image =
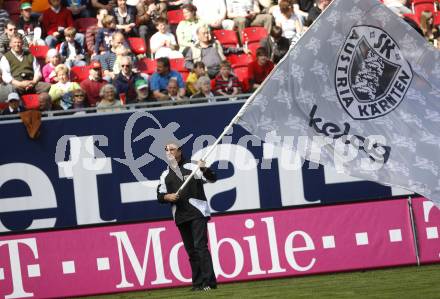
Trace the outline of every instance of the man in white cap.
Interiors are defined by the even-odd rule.
[[[21,103],[19,95],[16,93],[14,92],[8,95],[7,102],[8,106],[7,108],[3,110],[2,115],[10,115],[17,114],[23,111],[24,111],[24,109],[21,105]]]

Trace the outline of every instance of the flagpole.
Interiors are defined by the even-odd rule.
[[[221,140],[227,133],[232,127],[233,125],[237,123],[240,118],[245,112],[255,98],[258,90],[260,89],[263,84],[262,83],[253,94],[249,97],[235,116],[230,122],[217,139],[211,146],[209,150],[204,154],[201,160],[205,161],[208,156],[210,155]],[[198,164],[197,166],[191,173],[189,177],[187,177],[176,193],[180,193],[181,191],[189,182],[194,176],[196,172],[201,168]]]

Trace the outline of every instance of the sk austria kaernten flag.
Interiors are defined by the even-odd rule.
[[[440,51],[430,46],[418,32],[377,0],[334,0],[309,29],[290,50],[267,79],[245,105],[244,114],[240,116],[240,124],[253,134],[273,145],[286,147],[308,160],[335,167],[340,172],[388,185],[401,187],[423,195],[440,206]]]

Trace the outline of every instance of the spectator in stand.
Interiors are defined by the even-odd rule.
[[[79,44],[79,42],[75,40],[76,30],[74,27],[67,27],[64,32],[66,40],[61,44],[60,50],[60,54],[63,60],[65,65],[69,68],[76,66],[86,66],[85,57],[85,50],[83,46]]]
[[[8,106],[7,108],[3,110],[1,114],[4,116],[6,115],[10,115],[17,114],[24,111],[25,110],[21,104],[21,100],[19,95],[16,93],[14,92],[9,94],[6,103],[7,101]]]
[[[102,21],[105,16],[108,15],[108,11],[105,9],[99,9],[96,17],[97,21],[97,24],[87,28],[85,37],[86,41],[86,46],[88,53],[92,55],[95,54],[95,55],[100,53],[105,50],[102,46],[99,48],[97,53],[94,53],[95,45],[95,40],[99,29],[103,28],[103,26]]]
[[[253,91],[257,89],[272,70],[274,67],[274,63],[269,59],[268,54],[266,48],[261,47],[256,50],[256,57],[257,59],[249,64],[248,68],[249,80]]]
[[[151,89],[153,93],[153,97],[157,100],[169,100],[169,96],[167,94],[167,89],[168,83],[171,78],[176,78],[178,83],[179,89],[179,94],[183,97],[186,93],[185,86],[181,74],[176,71],[170,69],[170,63],[168,58],[164,57],[157,59],[157,71],[152,75],[150,79],[150,83]]]
[[[61,0],[49,0],[50,8],[45,11],[42,16],[42,22],[43,28],[47,35],[45,41],[47,45],[51,48],[55,48],[56,45],[64,40],[64,32],[65,28],[70,27],[74,27],[74,23],[73,19],[72,14],[69,10],[61,6]],[[75,39],[83,48],[84,44],[84,35],[78,32],[75,36]]]
[[[102,79],[102,70],[101,65],[99,61],[92,61],[90,64],[91,67],[89,71],[89,77],[85,80],[80,83],[81,89],[85,91],[87,95],[87,106],[95,107],[97,103],[100,99],[100,91],[102,87],[108,83],[108,82]]]
[[[49,49],[46,56],[46,61],[48,61],[48,63],[43,67],[42,72],[43,80],[48,83],[54,84],[58,81],[55,71],[55,67],[61,63],[61,59],[60,55],[57,50],[57,49],[53,48],[55,49]]]
[[[176,29],[176,34],[179,47],[179,51],[185,54],[185,49],[195,44],[197,40],[197,36],[196,32],[197,28],[201,26],[202,23],[196,15],[197,8],[191,4],[187,4],[182,6],[184,19],[178,25]]]
[[[82,89],[76,89],[72,91],[72,95],[73,101],[72,106],[69,108],[72,109],[80,109],[85,108],[87,107],[86,94]]]
[[[151,37],[150,42],[150,49],[152,54],[154,54],[155,59],[162,57],[167,57],[171,59],[176,58],[183,58],[183,54],[178,51],[178,46],[175,38],[173,34],[168,31],[168,23],[166,19],[160,17],[156,23],[156,27],[158,31]]]
[[[138,36],[138,34],[135,22],[136,20],[136,11],[135,7],[127,6],[127,0],[117,0],[117,6],[113,8],[112,13],[115,17],[116,21],[116,28],[124,33],[125,36]]]
[[[26,39],[25,39],[23,35],[17,32],[17,28],[15,22],[11,20],[9,20],[6,24],[5,30],[3,34],[0,37],[0,57],[10,50],[10,40],[12,36],[17,34],[21,36],[23,41],[23,48],[24,50],[28,50],[28,43]]]
[[[9,20],[9,15],[7,11],[3,9],[3,4],[4,0],[0,0],[0,34],[1,36],[4,32],[4,29],[7,21]]]
[[[39,111],[43,111],[60,110],[61,108],[57,105],[53,104],[51,98],[47,92],[43,92],[38,95],[39,102]]]
[[[301,22],[295,13],[294,14],[293,5],[287,0],[283,0],[279,2],[280,14],[275,20],[277,26],[281,27],[283,32],[282,35],[291,41],[295,37],[300,35],[303,29]]]
[[[281,60],[288,51],[290,46],[290,41],[286,38],[282,36],[282,28],[278,26],[274,26],[271,31],[268,37],[262,39],[260,43],[261,47],[265,48],[271,61],[272,61],[276,64]]]
[[[62,5],[65,7],[71,12],[74,19],[81,18],[92,17],[92,15],[87,6],[88,4],[88,0],[62,0]]]
[[[108,15],[104,15],[102,22],[103,28],[100,28],[97,33],[95,42],[94,51],[92,57],[98,55],[102,55],[109,52],[112,45],[111,43],[113,34],[116,32],[116,21],[114,16]]]
[[[148,102],[152,101],[149,99],[149,88],[148,81],[143,78],[140,78],[135,81],[136,97],[136,102]]]
[[[120,46],[121,45],[126,45],[126,43],[124,35],[120,32],[117,32],[112,35],[111,42],[112,46],[109,52],[106,53],[102,55],[100,55],[99,59],[101,63],[102,67],[104,71],[104,79],[110,82],[110,81],[114,79],[115,76],[114,71],[114,67],[116,59],[117,59],[116,48]]]
[[[159,5],[156,4],[154,0],[140,0],[136,7],[137,13],[136,23],[139,28],[139,36],[144,39],[146,45],[148,45],[150,38],[156,31],[156,27],[155,22],[160,16]]]
[[[407,0],[384,0],[383,3],[383,4],[389,8],[395,13],[400,16],[402,16],[405,14],[410,14],[413,12],[412,11],[407,5]]]
[[[204,0],[193,0],[193,5],[197,7],[197,15],[201,21],[205,24],[209,25],[212,29],[222,29],[233,30],[234,26],[234,21],[226,18],[226,7],[225,0],[212,0],[208,1]]]
[[[198,78],[208,75],[206,73],[206,68],[203,62],[199,61],[194,64],[194,67],[192,71],[187,78],[186,83],[186,87],[188,92],[192,95],[196,94],[199,90],[197,84]]]
[[[136,101],[137,96],[136,92],[135,85],[136,80],[140,79],[144,79],[148,80],[147,76],[143,74],[137,74],[133,72],[133,64],[132,60],[130,56],[125,56],[121,58],[121,72],[115,77],[114,84],[118,95],[125,94],[126,102],[128,104],[137,102]]]
[[[23,2],[20,7],[20,16],[17,25],[18,32],[24,36],[28,44],[35,45],[45,45],[45,43],[42,39],[42,29],[38,15],[32,14],[32,5],[28,2]]]
[[[179,92],[179,88],[177,79],[173,77],[168,81],[167,89],[167,93],[171,101],[180,101],[184,100],[184,96],[182,96]]]
[[[189,49],[185,56],[185,67],[190,70],[193,70],[195,62],[202,61],[207,68],[208,74],[210,78],[214,78],[218,74],[220,67],[220,62],[226,59],[223,53],[223,50],[221,45],[218,41],[213,39],[210,33],[210,30],[208,26],[204,25],[197,29],[198,42],[193,46]]]
[[[6,84],[2,79],[2,73],[0,68],[0,103],[4,103],[8,99],[8,95],[13,92],[14,92],[14,87],[10,84]]]
[[[202,98],[206,99],[209,102],[215,102],[215,96],[211,90],[211,81],[208,76],[201,76],[197,81],[197,87],[199,91],[195,94],[191,96],[191,99],[195,99]]]
[[[64,95],[76,89],[81,88],[77,82],[69,82],[69,70],[67,66],[62,64],[56,66],[55,71],[58,81],[57,83],[52,85],[50,89],[49,94],[52,100],[55,104],[59,104]]]
[[[123,44],[120,44],[115,47],[114,52],[116,55],[115,63],[114,64],[113,68],[113,72],[115,76],[119,74],[121,71],[122,70],[121,63],[122,58],[129,55],[130,53],[130,49],[126,48]]]
[[[116,89],[113,85],[109,84],[106,84],[101,88],[100,93],[100,101],[97,106],[97,112],[118,112],[123,110],[121,102],[116,98]]]
[[[304,25],[306,26],[310,26],[317,18],[326,7],[330,4],[331,0],[316,0],[316,5],[309,10],[309,13]]]
[[[116,0],[91,0],[91,6],[97,10],[100,9],[105,9],[109,12],[113,10],[113,6],[114,8],[116,5]]]
[[[231,65],[229,61],[225,60],[220,63],[220,70],[219,74],[215,78],[215,85],[214,90],[218,95],[229,96],[234,96],[240,93],[241,87],[237,77],[232,74],[231,69]]]
[[[2,70],[2,75],[3,81],[7,84],[11,83],[20,94],[29,93],[40,93],[45,91],[47,92],[50,88],[50,84],[39,81],[42,77],[41,73],[40,66],[35,57],[29,53],[23,51],[23,40],[21,35],[16,34],[11,37],[10,42],[10,46],[11,50],[6,53],[0,60],[0,67]]]
[[[226,0],[227,13],[227,17],[234,20],[234,23],[239,33],[239,37],[242,41],[241,33],[244,28],[250,26],[260,26],[265,28],[269,32],[271,31],[273,19],[271,14],[261,14],[259,4],[257,0],[243,0],[239,1],[235,0]]]

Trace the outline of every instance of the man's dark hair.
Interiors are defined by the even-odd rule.
[[[268,52],[266,48],[262,47],[259,47],[258,49],[257,47],[256,54],[257,57],[262,56],[268,56]]]
[[[273,26],[271,30],[270,35],[271,36],[274,38],[280,38],[282,35],[282,28],[278,26]]]
[[[6,29],[8,25],[11,25],[16,27],[17,26],[16,22],[12,21],[14,20],[9,19],[4,25],[4,29]]]
[[[156,58],[158,64],[159,62],[163,64],[163,66],[169,69],[170,69],[170,62],[168,57],[161,57],[157,59]]]

